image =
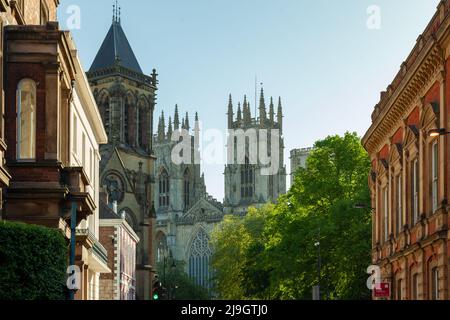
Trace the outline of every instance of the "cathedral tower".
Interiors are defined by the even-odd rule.
[[[275,120],[275,109],[273,99],[270,97],[269,114],[267,114],[266,101],[263,88],[261,90],[258,112],[259,116],[252,117],[250,104],[245,95],[242,106],[238,103],[236,119],[234,116],[233,100],[230,94],[228,105],[228,128],[231,138],[228,144],[228,153],[230,157],[225,168],[225,189],[224,210],[225,214],[235,214],[242,215],[247,213],[249,206],[260,207],[269,202],[276,202],[279,196],[286,192],[286,169],[284,163],[284,140],[282,136],[282,105],[279,97],[278,110]],[[272,137],[278,142],[279,147],[275,151],[278,158],[278,170],[270,174],[265,173],[266,163],[262,163],[260,157],[260,150],[263,144],[267,146],[268,154],[274,159],[274,154],[270,154]],[[239,162],[238,153],[239,147],[245,154],[244,161]],[[242,146],[237,137],[240,131],[243,135]],[[267,129],[267,139],[263,134]]]
[[[154,255],[156,248],[153,241],[156,221],[153,204],[153,168],[154,158],[152,151],[153,113],[156,101],[157,75],[155,69],[148,75],[143,72],[129,43],[121,24],[120,8],[115,7],[111,26],[101,46],[87,75],[103,121],[108,137],[109,143],[103,146],[100,150],[102,160],[100,166],[100,184],[108,194],[108,205],[116,209],[121,215],[125,215],[127,220],[140,239],[138,244],[136,260],[137,272],[136,295],[138,299],[150,299],[155,264]]]
[[[189,114],[182,118],[180,128],[179,109],[176,104],[173,117],[163,112],[159,118],[158,131],[154,138],[154,150],[156,158],[154,175],[156,182],[154,193],[157,222],[157,234],[156,239],[158,250],[157,258],[162,259],[163,252],[169,252],[173,259],[183,262],[187,274],[198,284],[208,289],[212,289],[212,271],[209,263],[212,253],[212,249],[209,244],[210,235],[216,225],[223,220],[223,205],[207,193],[204,176],[200,164],[199,142],[200,128],[198,115],[196,112],[192,129]],[[180,164],[175,164],[173,160],[172,155],[180,139],[172,139],[173,134],[181,135],[184,139],[188,139],[187,148],[182,151],[183,153],[190,149],[190,153],[187,160]]]

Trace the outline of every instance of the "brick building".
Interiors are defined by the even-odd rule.
[[[101,201],[100,205],[101,209],[100,214],[100,241],[108,252],[108,266],[113,272],[102,274],[100,278],[100,300],[136,300],[136,248],[139,238],[126,220],[124,212],[120,215],[115,209],[108,206],[107,201]]]
[[[2,130],[4,136],[3,150],[7,146],[4,161],[9,177],[9,182],[3,190],[4,204],[2,215],[4,219],[42,225],[59,229],[65,234],[68,240],[74,235],[76,242],[74,253],[76,265],[80,268],[81,286],[76,294],[75,299],[98,299],[100,273],[110,271],[106,266],[107,252],[98,241],[99,231],[98,195],[100,154],[98,146],[107,142],[107,137],[94,99],[77,54],[76,48],[69,32],[61,31],[56,21],[56,8],[59,1],[27,1],[1,1],[2,18],[5,25],[2,29],[3,48],[2,57],[4,104],[4,123]],[[72,216],[71,211],[72,206],[76,210],[75,235],[71,229]]]
[[[5,133],[3,121],[5,109],[4,69],[4,49],[3,45],[4,33],[4,26],[11,25],[35,25],[44,24],[48,21],[56,21],[56,9],[60,0],[27,0],[26,2],[23,0],[16,1],[6,0],[0,0],[0,111],[2,116],[0,118],[0,211],[3,205],[2,189],[8,186],[11,177],[6,168],[4,158],[7,147],[6,144]],[[2,214],[0,214],[0,219],[2,219]]]
[[[391,283],[392,291],[391,299],[401,300],[449,300],[449,273],[450,235],[448,228],[450,221],[448,216],[450,191],[450,168],[449,164],[450,138],[446,133],[450,131],[450,0],[444,0],[439,3],[436,13],[422,35],[418,37],[415,47],[402,65],[401,69],[387,90],[381,93],[381,98],[372,115],[372,124],[362,141],[371,158],[372,168],[369,178],[374,214],[373,219],[372,262],[381,268],[382,281]]]

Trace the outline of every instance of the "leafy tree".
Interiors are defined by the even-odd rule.
[[[321,259],[320,278],[321,291],[323,298],[338,299],[365,299],[370,297],[370,292],[365,286],[367,276],[365,272],[370,262],[371,221],[370,210],[355,209],[355,204],[363,203],[370,207],[370,198],[367,183],[367,175],[370,169],[369,159],[356,134],[346,133],[343,137],[331,136],[317,142],[307,161],[306,169],[300,168],[297,173],[294,184],[289,192],[278,199],[277,205],[270,205],[258,210],[253,210],[244,218],[228,217],[214,236],[216,249],[213,261],[217,274],[218,291],[223,299],[312,299],[312,287],[319,283],[318,266],[319,247]]]
[[[164,276],[164,265],[161,261],[157,266],[159,273],[159,279],[162,283],[163,287],[165,287],[167,291],[167,299],[176,300],[210,300],[210,295],[208,290],[198,285],[186,274],[184,261],[176,261],[173,267],[171,259],[167,259],[171,261],[166,261],[165,272]]]

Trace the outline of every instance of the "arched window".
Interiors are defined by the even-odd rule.
[[[157,251],[156,258],[157,262],[162,262],[164,258],[164,257],[167,253],[168,250],[167,239],[166,235],[160,231],[157,235],[156,238]]]
[[[35,159],[36,154],[36,83],[30,79],[24,79],[18,84],[17,93],[17,159],[22,160],[31,160]]]
[[[104,127],[108,135],[110,134],[110,118],[111,114],[110,105],[110,98],[106,90],[103,90],[100,94],[98,99],[98,104]]]
[[[168,207],[170,202],[169,191],[170,191],[169,176],[166,170],[164,169],[163,169],[160,175],[159,180],[159,207]]]
[[[186,212],[189,208],[190,204],[190,176],[189,171],[190,170],[186,169],[183,179],[184,183],[183,193],[184,203],[184,209]]]
[[[253,167],[249,164],[249,160],[246,156],[245,160],[245,164],[241,168],[241,198],[245,199],[249,199],[253,198],[254,192],[254,171]]]
[[[139,146],[144,149],[146,146],[147,140],[145,135],[148,128],[146,121],[146,113],[147,115],[143,102],[139,103],[137,120],[138,124],[138,128],[137,130],[138,142]]]
[[[204,287],[210,290],[211,286],[212,271],[210,267],[210,259],[212,252],[209,245],[209,238],[205,231],[202,228],[197,234],[192,242],[190,249],[189,262],[188,275],[194,280],[196,284]]]

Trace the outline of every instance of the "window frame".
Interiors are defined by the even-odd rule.
[[[430,177],[431,187],[431,203],[432,215],[437,211],[439,205],[438,201],[439,193],[438,195],[439,189],[439,146],[437,140],[434,140],[431,145],[431,173]]]
[[[33,79],[29,78],[24,78],[17,83],[16,94],[16,157],[17,161],[22,162],[32,162],[36,161],[37,143],[37,83]],[[30,104],[35,104],[31,109],[31,119],[32,123],[29,127],[30,132],[29,133],[30,136],[29,141],[30,144],[28,152],[30,151],[31,157],[23,157],[21,152],[22,144],[21,140],[22,138],[23,131],[21,115],[23,109],[21,100],[22,100],[21,94],[23,85],[29,82],[31,86],[34,101]]]
[[[383,197],[383,216],[384,220],[383,224],[384,234],[384,240],[386,243],[389,239],[389,194],[388,185],[387,185],[382,189]]]
[[[403,179],[401,171],[398,176],[396,178],[396,200],[397,220],[397,232],[401,234],[403,226],[404,225],[403,216],[403,189],[402,187]]]
[[[412,161],[411,180],[412,199],[411,200],[413,221],[413,225],[417,224],[419,221],[419,194],[420,190],[419,181],[419,161],[417,158]]]

